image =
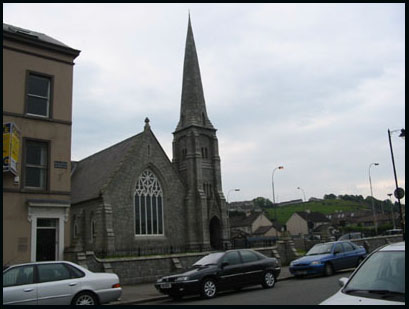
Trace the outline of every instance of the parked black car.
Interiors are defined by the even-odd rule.
[[[183,273],[163,277],[157,280],[155,286],[161,293],[166,294],[176,299],[180,298],[185,295],[190,295],[199,294],[205,298],[213,298],[219,290],[235,289],[239,290],[241,287],[260,284],[265,288],[273,288],[281,269],[278,263],[277,259],[267,257],[256,251],[248,249],[241,249],[239,250],[231,250],[224,252],[220,252],[212,253],[200,259],[187,271]]]

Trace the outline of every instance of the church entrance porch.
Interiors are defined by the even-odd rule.
[[[218,217],[214,216],[210,221],[209,228],[210,240],[210,244],[213,249],[223,249],[222,236],[222,230],[221,223]]]

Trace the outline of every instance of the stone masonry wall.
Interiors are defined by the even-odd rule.
[[[210,253],[211,252],[194,253],[176,254],[165,256],[159,256],[127,258],[104,258],[106,259],[97,258],[92,251],[88,251],[85,253],[77,253],[74,261],[94,272],[111,272],[115,273],[119,276],[121,284],[125,285],[156,281],[159,277],[187,270],[193,264],[202,257]],[[255,249],[267,256],[272,257],[273,255],[273,248],[268,248]]]

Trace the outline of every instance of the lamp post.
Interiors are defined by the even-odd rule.
[[[305,206],[306,198],[305,192],[301,187],[297,187],[297,189],[302,191],[304,198],[303,202],[304,200],[304,212],[306,212]]]
[[[272,186],[273,200],[273,204],[275,212],[275,222],[277,226],[277,206],[275,202],[275,198],[274,185],[274,174],[277,169],[282,169],[285,167],[281,166],[277,166],[279,167],[274,168],[272,174]],[[276,229],[276,237],[278,237],[277,228]]]
[[[232,191],[240,191],[240,189],[236,188],[237,189],[232,189],[228,191],[227,199],[227,203],[229,203],[229,196]]]
[[[376,215],[374,206],[374,202],[372,186],[370,170],[372,166],[377,166],[380,164],[378,163],[371,163],[369,166],[369,173],[368,171],[369,177],[370,188],[371,194],[371,198],[372,206],[373,216],[375,228],[375,232],[377,235],[377,226]]]
[[[389,193],[387,194],[390,200],[391,204],[391,209],[392,213],[391,211],[392,217],[393,229],[396,229],[395,220],[394,211],[393,206],[394,206],[392,202],[391,195],[392,197],[392,193]]]
[[[304,198],[304,203],[306,201],[306,197],[305,192],[301,187],[297,187],[297,189],[301,190],[303,194]]]
[[[398,186],[397,176],[396,171],[393,152],[391,138],[391,133],[393,133],[398,131],[400,130],[396,130],[390,131],[388,128],[388,135],[391,154],[395,183],[395,187],[396,187],[394,194],[398,201],[398,203],[400,214],[400,225],[403,232],[403,238],[405,241],[405,225],[404,227],[402,208],[401,204],[400,199],[404,197],[404,190]],[[401,132],[399,136],[405,139],[405,129],[401,129],[400,132]]]

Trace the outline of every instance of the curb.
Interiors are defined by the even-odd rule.
[[[110,305],[126,305],[139,304],[147,302],[159,300],[163,299],[167,299],[170,297],[166,295],[158,295],[160,296],[155,296],[147,298],[139,299],[135,300],[119,301],[121,300],[117,301],[107,304]],[[295,277],[293,276],[288,276],[286,277],[285,277],[277,279],[277,283],[279,281],[282,281],[292,279]]]

